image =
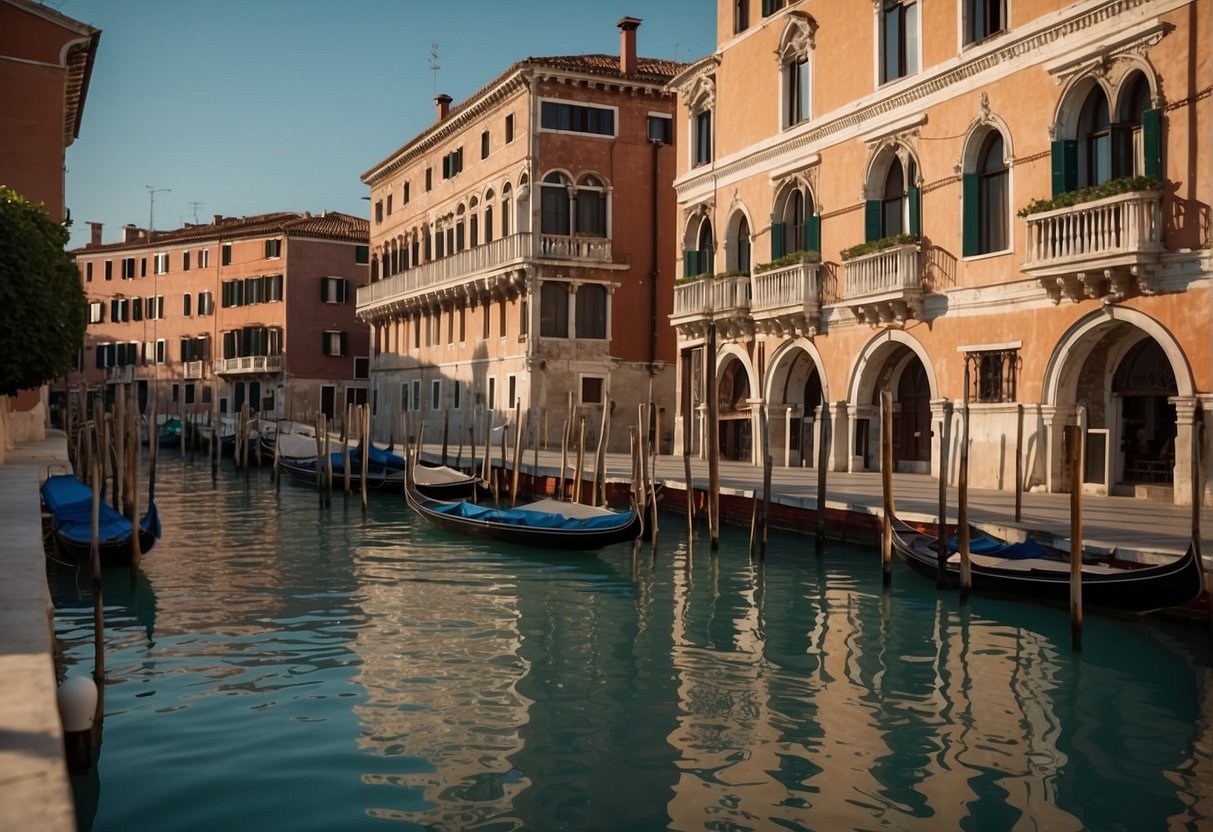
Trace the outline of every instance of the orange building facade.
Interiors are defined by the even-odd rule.
[[[358,315],[372,326],[374,353],[372,365],[377,434],[398,435],[405,414],[414,434],[424,421],[431,441],[446,432],[458,442],[488,419],[500,426],[520,408],[542,442],[560,435],[570,400],[587,419],[588,436],[597,436],[604,401],[635,421],[637,404],[650,400],[673,412],[675,338],[669,326],[675,263],[674,249],[657,241],[672,238],[674,155],[672,145],[675,96],[664,88],[683,65],[636,56],[637,19],[620,20],[621,54],[531,58],[519,62],[453,109],[449,96],[437,97],[437,122],[362,175],[371,192],[371,285],[358,292]],[[612,446],[627,448],[627,430],[613,431]]]
[[[1083,489],[1190,503],[1197,423],[1213,414],[1213,364],[1210,226],[1213,1],[1204,0],[965,0],[875,0],[861,9],[823,0],[718,0],[718,50],[684,70],[669,86],[679,92],[677,193],[680,272],[671,320],[677,330],[679,395],[676,440],[687,421],[694,452],[705,453],[707,374],[717,381],[722,456],[761,462],[764,411],[769,454],[776,465],[825,465],[837,471],[879,470],[880,392],[892,392],[895,468],[956,479],[963,412],[968,412],[970,482],[976,487],[1014,489],[1018,457],[1026,490],[1070,491],[1063,428],[1086,426]]]
[[[68,391],[77,395],[82,382],[91,393],[103,389],[112,398],[117,384],[136,383],[141,413],[154,407],[157,416],[237,413],[244,404],[268,418],[312,419],[318,411],[342,421],[346,404],[368,400],[369,332],[354,316],[354,292],[369,281],[368,220],[336,212],[317,215],[282,212],[241,218],[216,216],[212,223],[153,233],[127,225],[122,242],[103,244],[100,224],[93,224],[91,244],[73,252],[89,305],[89,323],[78,371],[55,395],[54,410],[69,405]]]

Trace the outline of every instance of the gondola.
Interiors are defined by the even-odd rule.
[[[634,508],[624,512],[548,499],[536,501],[514,508],[495,508],[479,505],[465,500],[449,501],[426,497],[410,479],[405,484],[406,501],[413,510],[438,527],[476,537],[532,547],[568,550],[593,550],[617,543],[634,541],[643,533],[642,517]]]
[[[1162,565],[1140,565],[1117,561],[1083,562],[1081,578],[1083,604],[1089,606],[1130,613],[1144,613],[1159,609],[1181,606],[1195,600],[1203,590],[1202,566],[1197,542],[1193,541],[1182,556]],[[1070,597],[1070,564],[1067,557],[1053,557],[1051,551],[1036,544],[1005,543],[987,537],[994,545],[984,545],[985,553],[970,550],[971,584],[973,592],[1026,597],[1045,601],[1068,602]],[[916,571],[932,579],[937,577],[938,540],[893,517],[893,549]],[[959,554],[951,552],[946,563],[946,579],[951,585],[959,584]]]
[[[71,474],[59,474],[48,477],[41,489],[43,506],[49,517],[49,530],[60,552],[66,557],[87,561],[91,559],[92,519],[92,488]],[[103,500],[99,506],[98,537],[101,565],[106,566],[130,565],[132,522]],[[157,507],[153,498],[139,525],[140,552],[145,554],[151,550],[161,535],[161,526]]]
[[[414,484],[419,492],[424,496],[440,500],[450,501],[467,499],[476,503],[486,492],[478,477],[447,466],[420,461],[413,473]]]
[[[311,483],[315,483],[317,456],[302,457],[279,455],[278,460],[279,469],[295,479]],[[403,469],[391,469],[373,464],[368,465],[367,488],[378,490],[398,490],[404,485],[405,473]],[[338,452],[331,454],[333,484],[338,485],[344,482],[345,472],[342,453]],[[360,490],[362,472],[360,458],[351,453],[353,460],[349,470],[351,488]]]

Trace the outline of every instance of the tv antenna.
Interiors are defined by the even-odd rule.
[[[198,208],[206,203],[199,201],[190,201],[186,203],[193,209],[193,221],[196,226],[198,223]]]
[[[171,188],[161,188],[157,189],[147,184],[145,187],[149,195],[149,225],[148,223],[149,241],[151,233],[154,229],[154,210],[155,194],[165,192],[171,192]]]
[[[434,96],[437,96],[437,75],[440,68],[439,61],[439,46],[438,42],[432,42],[428,54],[428,63],[433,75]]]

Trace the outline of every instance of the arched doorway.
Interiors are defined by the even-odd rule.
[[[739,359],[731,356],[723,368],[718,385],[719,419],[719,446],[721,459],[740,461],[749,461],[752,456],[753,441],[750,382],[747,370]]]
[[[825,403],[824,383],[821,376],[816,352],[807,341],[799,340],[788,345],[774,356],[768,381],[766,385],[768,412],[770,423],[770,450],[775,464],[796,467],[815,467],[819,456],[817,447],[819,407]]]
[[[931,474],[933,441],[930,403],[935,391],[934,377],[925,352],[915,339],[901,331],[889,330],[875,337],[859,356],[851,385],[851,471],[878,470],[880,466],[880,404],[882,391],[889,390],[893,395],[893,445],[894,471]]]
[[[1152,338],[1146,337],[1130,348],[1118,365],[1112,379],[1112,397],[1119,402],[1121,435],[1119,469],[1122,473],[1121,482],[1129,484],[1159,484],[1171,486],[1174,480],[1176,409],[1170,399],[1178,393],[1174,374],[1160,345]]]

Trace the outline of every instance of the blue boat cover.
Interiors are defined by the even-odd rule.
[[[466,501],[430,504],[430,508],[439,513],[461,517],[481,522],[489,522],[528,527],[567,530],[602,530],[623,526],[631,521],[631,512],[608,514],[586,518],[575,518],[556,513],[528,510],[524,508],[498,509],[475,505]]]
[[[994,556],[1012,559],[1023,559],[1047,557],[1051,554],[1048,549],[1037,542],[1030,536],[1022,542],[1007,542],[985,535],[981,535],[970,540],[969,547],[969,553]],[[959,551],[959,537],[953,536],[948,542],[949,550],[954,552]]]
[[[86,545],[91,541],[92,511],[92,489],[73,475],[52,475],[46,480],[41,490],[44,505],[53,517],[54,528],[63,536]],[[131,522],[107,502],[103,501],[99,505],[99,533],[98,538],[100,542],[119,542],[129,538],[131,533]],[[159,538],[161,529],[157,510],[153,502],[141,524]]]

